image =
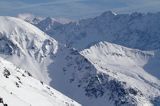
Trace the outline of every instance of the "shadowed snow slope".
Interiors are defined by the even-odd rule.
[[[157,58],[157,52],[151,51],[142,51],[134,49],[131,49],[117,45],[105,42],[101,42],[96,45],[82,51],[80,53],[76,50],[67,48],[63,48],[59,49],[57,54],[54,60],[54,64],[49,65],[48,69],[54,69],[48,73],[52,79],[50,84],[63,93],[68,96],[72,98],[80,103],[85,106],[99,106],[97,105],[104,106],[108,105],[110,106],[114,105],[121,106],[125,105],[130,106],[137,106],[147,105],[151,106],[158,102],[154,101],[159,101],[160,91],[160,85],[159,76],[155,77],[153,71],[159,67],[151,67],[147,70],[143,67],[149,66],[151,59]]]
[[[9,106],[80,106],[79,104],[65,96],[59,92],[48,86],[41,81],[39,81],[31,77],[31,74],[27,71],[21,69],[17,67],[11,63],[1,58],[0,59],[0,106],[7,106],[3,104],[7,104]]]

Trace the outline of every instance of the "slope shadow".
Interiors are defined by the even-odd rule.
[[[159,51],[155,51],[155,52],[154,56],[150,57],[150,59],[149,59],[147,64],[143,67],[144,69],[145,70],[150,74],[154,76],[155,77],[160,80],[160,52]]]

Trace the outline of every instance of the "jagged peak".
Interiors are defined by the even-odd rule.
[[[48,39],[49,39],[57,45],[57,41],[50,37],[42,31],[33,25],[22,20],[18,18],[11,17],[5,16],[7,17],[0,16],[0,32],[1,37],[4,36],[9,39],[15,43],[16,42],[20,43],[29,42],[27,41],[31,42],[33,41],[39,43],[39,44],[43,42]]]
[[[28,13],[21,13],[23,14],[18,14],[17,17],[28,22],[33,24],[37,24],[38,23],[44,19],[44,17],[36,16],[34,14]]]
[[[111,11],[106,11],[102,13],[101,16],[105,16],[103,17],[109,16],[113,16],[117,15],[115,12]]]

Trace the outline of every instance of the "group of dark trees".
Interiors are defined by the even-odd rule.
[[[0,97],[0,104],[3,104],[3,106],[8,106],[5,102],[4,104],[3,98]]]

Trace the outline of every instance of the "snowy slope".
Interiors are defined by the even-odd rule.
[[[152,101],[156,98],[160,97],[160,82],[159,77],[160,79],[159,68],[160,62],[159,57],[160,57],[159,53],[160,53],[159,51],[143,51],[132,49],[131,49],[117,45],[106,42],[101,42],[89,48],[82,51],[81,54],[85,57],[95,66],[98,71],[104,73],[109,76],[115,78],[119,81],[125,82],[126,85],[132,87],[133,89],[137,89],[137,92],[140,92],[139,96],[138,93],[134,94],[136,95],[138,99],[136,101],[139,103],[136,105],[147,105],[151,104],[146,101]],[[100,82],[104,82],[101,79],[100,80]]]
[[[131,106],[154,105],[160,101],[160,84],[159,77],[158,68],[160,64],[159,59],[159,51],[143,51],[132,49],[126,48],[118,45],[112,44],[106,42],[102,42],[82,51],[79,54],[79,50],[86,48],[102,40],[106,40],[103,35],[97,36],[100,31],[96,31],[97,27],[93,28],[95,23],[92,23],[92,19],[82,20],[83,24],[79,23],[72,23],[63,25],[58,23],[58,26],[56,30],[57,35],[53,36],[61,42],[59,43],[56,41],[34,26],[19,19],[10,17],[0,17],[0,37],[0,52],[1,56],[17,65],[18,66],[29,71],[34,77],[47,83],[64,94],[78,102],[84,106],[107,106],[105,105],[113,106],[117,105],[118,106],[124,105]],[[49,21],[42,21],[42,28],[47,28],[50,23],[50,19],[48,18]],[[84,33],[78,34],[82,31],[81,27],[88,31],[89,36]],[[105,13],[105,18],[115,16],[111,13]],[[50,34],[55,31],[49,28]],[[71,48],[76,46],[76,49]],[[89,27],[91,23],[93,26]],[[67,44],[66,45],[60,44],[61,43]],[[104,17],[104,13],[102,16]],[[75,33],[77,34],[75,37]]]
[[[50,56],[54,56],[58,48],[58,43],[52,38],[48,36],[43,32],[34,26],[24,21],[17,18],[9,17],[0,17],[0,55],[6,59],[23,68],[30,71],[33,75],[34,77],[39,78],[37,79],[47,82],[45,83],[49,83],[49,78],[47,72],[47,67],[46,69],[47,64],[51,61],[49,61]]]
[[[18,66],[24,69],[29,71],[33,76],[34,77],[40,80],[44,81],[49,84],[53,87],[71,98],[76,100],[77,101],[82,103],[82,105],[89,106],[87,105],[92,105],[100,103],[104,105],[104,103],[106,104],[103,99],[98,102],[97,102],[95,98],[91,100],[90,101],[90,97],[86,96],[87,95],[83,86],[86,87],[87,82],[83,82],[83,78],[84,80],[86,78],[90,80],[93,79],[86,74],[92,74],[96,75],[96,71],[94,67],[82,56],[75,50],[71,49],[73,48],[68,48],[62,45],[58,45],[58,43],[52,38],[51,38],[34,26],[19,19],[11,17],[0,17],[0,30],[1,34],[0,45],[1,47],[0,52],[1,56],[17,65]],[[74,77],[74,73],[77,77],[78,76],[74,83],[71,83]],[[64,68],[68,68],[65,70],[69,70],[71,71],[66,73]],[[78,87],[81,83],[84,84],[82,87]],[[70,56],[74,58],[69,61]],[[74,64],[74,65],[70,67],[69,64]],[[79,70],[84,70],[84,72],[80,73],[82,72]],[[89,65],[89,69],[84,69],[88,67]],[[76,55],[73,55],[75,51]]]
[[[148,50],[159,49],[160,47],[160,29],[160,22],[159,17],[160,19],[160,13],[149,13],[145,14],[141,13],[121,14],[115,14],[110,11],[108,11],[101,14],[101,15],[94,18],[84,19],[80,20],[77,22],[73,22],[66,24],[55,24],[51,26],[50,27],[50,23],[45,23],[37,24],[37,28],[38,27],[49,35],[56,39],[57,41],[68,45],[77,49],[82,50],[88,47],[101,41],[107,41],[113,43],[122,45],[130,48],[134,48],[144,50]],[[47,28],[47,30],[44,29]]]
[[[21,68],[17,67],[11,63],[1,58],[0,59],[0,99],[4,99],[0,102],[0,106],[6,106],[2,104],[7,104],[9,106],[80,106],[79,104],[65,96],[59,92],[43,83],[42,81],[39,81],[33,78],[32,77],[30,73],[28,71],[20,69]],[[3,103],[2,102],[3,100]]]
[[[159,61],[160,56],[160,52],[159,50],[151,51],[143,51],[136,49],[131,49],[118,45],[106,42],[101,42],[97,44],[93,46],[92,46],[88,49],[83,50],[82,53],[85,57],[89,58],[94,61],[96,62],[99,61],[99,63],[106,65],[106,64],[112,67],[117,66],[118,69],[120,67],[118,66],[135,67],[135,66],[143,68],[143,70],[147,71],[147,72],[156,77],[159,79],[160,77],[159,71],[158,71],[160,63],[160,59]],[[128,74],[128,72],[127,70],[125,74]],[[133,74],[133,72],[134,71],[129,72]],[[137,72],[136,69],[134,72]],[[116,61],[117,60],[119,61]]]
[[[160,83],[159,79],[158,65],[153,67],[148,68],[148,70],[144,70],[143,66],[150,66],[150,60],[155,58],[159,61],[158,57],[153,51],[149,52],[131,49],[116,45],[105,42],[101,42],[101,43],[94,46],[81,52],[81,55],[76,49],[63,48],[59,49],[53,64],[49,65],[49,68],[54,70],[48,72],[52,80],[50,84],[60,91],[64,94],[70,97],[85,106],[105,106],[107,105],[112,106],[116,105],[121,106],[125,105],[130,106],[137,106],[147,105],[151,106],[156,103],[160,103],[155,101],[159,101],[160,91]],[[151,74],[155,75],[157,72],[157,78]],[[152,70],[157,69],[155,72]]]
[[[90,90],[89,91],[90,85],[90,84],[92,81],[97,75],[97,71],[91,63],[85,58],[81,55],[80,55],[78,51],[71,48],[67,48],[63,47],[64,48],[59,49],[55,59],[54,58],[54,63],[49,65],[49,69],[53,69],[49,71],[50,78],[52,78],[50,85],[57,89],[64,94],[78,102],[84,106],[98,106],[98,105],[102,106],[106,106],[106,105],[110,106],[114,106],[114,104],[112,100],[109,100],[108,95],[106,99],[98,97],[100,96],[97,91],[97,93]],[[97,82],[92,82],[95,83],[95,88]],[[93,89],[94,91],[94,88]]]

